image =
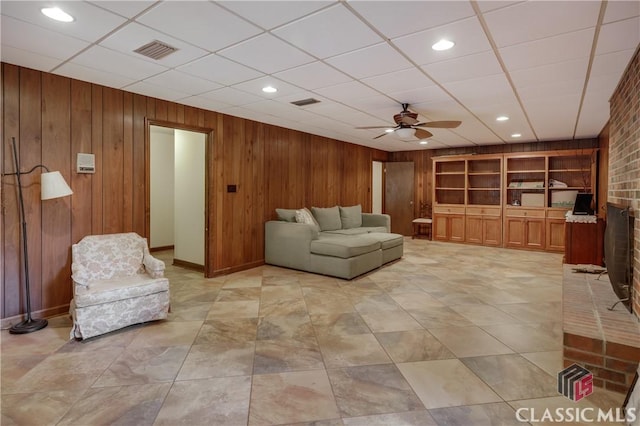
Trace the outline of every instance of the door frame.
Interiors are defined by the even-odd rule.
[[[200,133],[205,135],[205,190],[204,199],[205,210],[204,215],[205,219],[204,228],[204,274],[205,278],[213,277],[214,263],[210,251],[215,245],[215,227],[210,226],[211,218],[211,212],[216,212],[215,197],[209,196],[214,186],[215,173],[211,172],[213,169],[213,157],[215,138],[215,133],[214,129],[205,127],[193,126],[167,121],[151,119],[145,118],[145,237],[150,239],[150,218],[151,180],[150,171],[151,161],[150,156],[151,146],[151,126],[157,126]]]

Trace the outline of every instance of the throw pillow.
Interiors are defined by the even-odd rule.
[[[289,222],[296,222],[296,209],[284,209],[276,208],[275,211],[276,209],[277,216],[279,220]]]
[[[297,223],[302,223],[312,225],[315,229],[319,230],[320,229],[319,225],[316,221],[311,213],[306,207],[302,209],[296,210],[295,217]]]
[[[319,225],[321,231],[327,231],[338,230],[342,228],[342,223],[340,219],[340,214],[338,206],[336,206],[329,208],[323,208],[313,207],[310,209]]]
[[[361,205],[354,205],[356,206],[345,207],[339,206],[340,213],[340,217],[342,225],[342,229],[346,229],[357,228],[362,226],[362,209]]]

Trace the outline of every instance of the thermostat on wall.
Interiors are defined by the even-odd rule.
[[[95,154],[79,153],[77,155],[77,173],[95,173]]]

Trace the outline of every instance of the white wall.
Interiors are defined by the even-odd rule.
[[[151,160],[150,173],[150,203],[151,207],[150,214],[150,239],[149,244],[151,248],[173,246],[174,242],[174,153],[174,129],[155,126],[151,126],[150,137],[150,156]]]
[[[182,261],[204,266],[205,216],[204,218],[205,202],[205,134],[179,130],[175,129],[175,172],[174,176],[175,182],[174,226],[175,231],[174,258]]]
[[[382,196],[383,190],[382,185],[383,163],[378,161],[373,161],[372,166],[372,213],[382,213]]]

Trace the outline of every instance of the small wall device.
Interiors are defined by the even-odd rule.
[[[79,153],[77,155],[77,173],[95,173],[95,154]]]

